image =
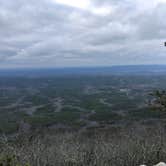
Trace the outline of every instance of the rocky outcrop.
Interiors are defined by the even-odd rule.
[[[153,166],[166,166],[166,163],[162,162],[161,162],[156,165]]]
[[[159,163],[153,166],[166,166],[166,163],[162,162]],[[139,165],[142,166],[147,166],[145,165]]]

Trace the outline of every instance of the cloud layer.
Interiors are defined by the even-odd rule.
[[[87,0],[87,7],[85,3],[79,6],[78,2],[83,0],[77,0],[77,4],[74,4],[74,0],[71,0],[71,3],[60,3],[60,1],[52,0],[15,0],[6,0],[4,1],[0,1],[0,67],[53,67],[76,66],[102,66],[117,65],[140,64],[166,64],[166,49],[163,45],[166,38],[166,0],[153,0],[149,1],[141,0]]]

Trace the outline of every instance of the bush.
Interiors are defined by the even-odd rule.
[[[115,133],[110,129],[108,127],[107,131],[103,130],[95,130],[91,131],[91,136],[86,132],[81,133],[69,132],[63,133],[55,131],[50,133],[49,132],[45,133],[24,135],[17,136],[15,139],[9,140],[2,144],[0,144],[1,148],[0,156],[2,156],[0,160],[0,164],[6,166],[5,164],[13,166],[28,166],[27,162],[31,166],[137,166],[141,164],[154,165],[160,161],[164,161],[166,157],[166,134],[164,127],[159,126],[157,125],[153,127],[148,127],[138,125],[134,126],[130,126],[130,131],[128,126],[127,128],[123,128]]]

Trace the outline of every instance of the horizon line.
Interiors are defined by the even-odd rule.
[[[105,68],[120,67],[133,67],[138,66],[136,67],[147,66],[166,66],[166,64],[134,64],[136,65],[132,64],[134,65],[128,64],[130,65],[113,65],[107,66],[109,65],[103,66],[105,65],[101,66],[79,66],[81,67],[77,66],[67,66],[59,67],[61,66],[57,67],[52,67],[54,66],[48,67],[43,66],[41,67],[7,67],[9,68],[5,67],[3,67],[1,68],[0,66],[0,70],[14,70],[12,69],[17,70],[26,70],[33,69],[37,70],[40,69],[38,70],[43,69],[76,69],[80,68],[84,69],[88,68],[89,69],[93,68],[91,69],[96,68]]]

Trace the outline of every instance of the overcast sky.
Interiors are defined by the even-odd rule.
[[[164,42],[166,39],[166,0],[0,0],[0,67],[4,67],[8,68],[13,67],[53,67],[86,66],[100,66],[146,64],[166,64],[166,47],[164,47]]]

